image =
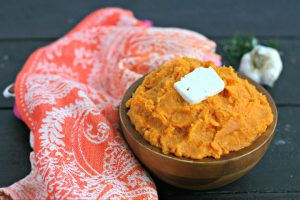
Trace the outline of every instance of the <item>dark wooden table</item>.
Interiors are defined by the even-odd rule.
[[[206,1],[190,0],[185,1],[181,0],[164,1],[160,0],[80,1],[12,1],[0,1],[0,91],[13,82],[18,72],[32,51],[39,47],[49,43],[60,37],[69,30],[85,16],[93,10],[107,6],[117,6],[132,9],[138,18],[147,19],[152,19],[157,26],[187,28],[200,32],[217,41],[219,47],[217,51],[221,52],[222,42],[237,33],[244,35],[252,34],[263,40],[271,39],[277,42],[283,52],[284,71],[273,89],[269,89],[277,104],[279,113],[279,121],[275,137],[266,155],[252,171],[239,180],[225,187],[215,190],[204,192],[181,190],[160,181],[154,177],[160,199],[300,199],[300,77],[300,14],[300,1],[296,0],[265,0],[253,1],[231,0],[222,1],[214,0]],[[7,186],[22,178],[30,172],[29,154],[30,150],[28,139],[29,131],[24,124],[15,118],[12,112],[13,100],[4,99],[1,95],[0,100],[0,187]]]

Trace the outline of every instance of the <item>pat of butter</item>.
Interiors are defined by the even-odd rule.
[[[207,68],[201,67],[199,67],[190,73],[181,78],[181,80],[175,83],[174,82],[174,87],[184,100],[191,104],[197,104],[211,96],[213,96],[224,90],[225,85],[223,81],[215,71],[212,67]]]

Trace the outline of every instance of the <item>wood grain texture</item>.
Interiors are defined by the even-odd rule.
[[[300,25],[299,27],[300,16],[298,13],[300,5],[300,1],[296,0],[269,0],[251,1],[229,0],[224,1],[214,0],[174,0],[170,1],[154,0],[121,0],[99,1],[62,0],[46,1],[31,0],[31,1],[6,0],[1,3],[0,14],[0,38],[4,39],[11,38],[56,38],[61,36],[77,23],[85,16],[96,9],[108,6],[122,7],[133,10],[137,17],[142,19],[145,18],[153,20],[157,26],[181,27],[190,29],[201,32],[207,35],[218,36],[230,36],[236,33],[247,34],[251,34],[263,36],[290,37],[298,37],[300,34]]]

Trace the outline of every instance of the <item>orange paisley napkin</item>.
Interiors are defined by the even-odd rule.
[[[17,77],[15,86],[16,98],[16,105],[21,117],[30,129],[33,135],[34,151],[30,156],[32,171],[28,176],[9,187],[0,189],[1,196],[16,199],[157,199],[157,193],[153,181],[135,158],[120,134],[118,114],[118,104],[127,87],[143,74],[155,68],[164,62],[177,57],[187,56],[207,60],[219,61],[219,56],[214,53],[216,44],[200,34],[191,31],[173,28],[161,28],[149,27],[148,23],[136,19],[130,11],[117,8],[105,8],[92,13],[87,17],[69,33],[55,42],[37,50],[32,54]]]

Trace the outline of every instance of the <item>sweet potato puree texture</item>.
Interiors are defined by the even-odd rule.
[[[164,154],[172,153],[177,156],[198,159],[209,157],[219,158],[223,155],[233,151],[237,151],[248,146],[266,130],[267,126],[271,124],[273,120],[273,114],[265,96],[259,92],[246,80],[239,78],[232,67],[216,67],[212,62],[202,62],[195,59],[183,58],[168,62],[146,76],[143,82],[128,101],[125,105],[129,108],[128,115],[136,129],[145,139],[155,146],[161,148]],[[208,67],[212,66],[225,83],[225,89],[220,93],[194,105],[187,103],[176,91],[173,86],[175,82],[198,67]]]

